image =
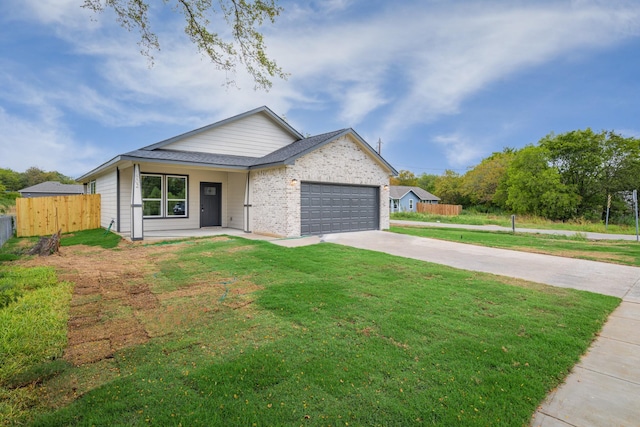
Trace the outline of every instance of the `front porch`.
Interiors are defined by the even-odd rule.
[[[155,242],[167,240],[177,240],[182,239],[212,237],[223,235],[234,236],[254,240],[259,240],[268,241],[277,245],[287,247],[296,247],[319,243],[324,241],[322,236],[314,236],[287,238],[276,237],[252,233],[247,233],[237,229],[222,227],[205,227],[207,228],[175,230],[145,231],[143,242]],[[117,233],[127,240],[131,241],[130,233]]]
[[[144,230],[144,242],[153,241],[183,239],[209,237],[220,235],[225,235],[236,236],[254,240],[272,240],[276,239],[275,237],[262,235],[251,233],[247,233],[239,229],[218,226],[214,227],[207,227],[191,229],[157,230]],[[132,240],[129,232],[117,233],[127,240]]]

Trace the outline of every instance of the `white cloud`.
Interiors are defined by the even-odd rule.
[[[104,157],[104,153],[92,146],[77,143],[70,132],[58,124],[39,117],[32,120],[27,120],[19,116],[8,114],[4,109],[0,107],[0,127],[3,131],[0,141],[0,158],[11,163],[0,164],[0,166],[22,172],[33,165],[47,171],[55,170],[72,177],[80,171],[86,170],[88,166],[94,162],[94,158]]]
[[[99,22],[91,11],[85,8],[81,7],[83,2],[78,0],[31,0],[11,1],[7,4],[11,6],[11,13],[14,18],[19,18],[26,21],[37,21],[45,24],[68,28],[80,29],[99,28]]]
[[[42,82],[28,73],[12,72],[12,78],[0,75],[0,96],[37,110],[37,118],[22,121],[20,128],[29,136],[37,133],[52,144],[68,143],[79,149],[63,120],[68,110],[110,127],[172,123],[194,127],[265,104],[279,114],[287,114],[291,110],[332,111],[336,120],[342,121],[344,126],[357,126],[374,114],[385,119],[366,132],[389,141],[402,141],[402,131],[417,124],[431,123],[444,115],[459,114],[468,99],[498,81],[559,58],[577,54],[588,55],[628,37],[639,35],[640,5],[634,1],[576,0],[572,2],[507,2],[489,1],[456,3],[437,1],[386,4],[371,9],[368,2],[341,0],[285,4],[286,10],[273,27],[266,27],[266,40],[270,54],[291,76],[288,82],[275,80],[271,92],[254,92],[252,79],[240,69],[234,77],[241,90],[224,87],[226,76],[201,57],[182,32],[178,16],[156,28],[163,49],[155,54],[155,65],[151,70],[136,44],[139,35],[122,30],[109,14],[98,15],[96,23],[78,0],[24,0],[24,11],[19,13],[22,1],[11,1],[13,16],[42,23],[73,49],[70,58],[91,70],[85,74],[67,67],[73,78],[64,77],[65,68],[51,73],[52,82]],[[451,163],[465,167],[481,152],[467,139],[453,131],[436,139],[447,150]],[[39,118],[47,125],[35,131]],[[4,111],[3,121],[12,115]],[[291,123],[298,128],[310,127]]]
[[[456,168],[466,168],[474,164],[481,159],[484,150],[479,146],[477,142],[470,138],[461,134],[453,133],[455,134],[443,135],[439,135],[433,138],[433,141],[444,148],[446,157],[449,163]]]

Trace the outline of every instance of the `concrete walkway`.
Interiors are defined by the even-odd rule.
[[[623,301],[610,317],[599,336],[562,385],[551,393],[535,413],[530,426],[543,427],[579,427],[640,426],[640,268],[476,246],[378,231],[367,232],[332,234],[323,236],[323,241],[446,265],[462,269],[485,272],[520,278],[550,285],[585,290],[620,297]],[[316,243],[318,238],[310,238],[309,243]],[[305,243],[302,238],[297,244]]]
[[[513,232],[512,228],[495,225],[474,225],[428,222],[397,220],[391,220],[390,223],[393,226],[416,227],[426,228],[431,227],[446,228],[465,229],[485,231],[492,231]],[[554,235],[576,236],[577,232],[591,240],[630,240],[637,241],[637,235],[616,234],[587,232],[580,232],[564,230],[534,229],[516,227],[515,230],[519,233],[549,234]]]

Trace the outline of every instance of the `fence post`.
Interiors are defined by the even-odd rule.
[[[635,207],[635,215],[636,235],[636,241],[640,241],[639,229],[638,224],[638,203],[637,190],[633,190],[633,199]]]

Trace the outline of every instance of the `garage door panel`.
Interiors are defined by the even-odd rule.
[[[301,231],[303,235],[379,229],[379,187],[367,187],[336,184],[323,184],[302,182],[301,187]]]

